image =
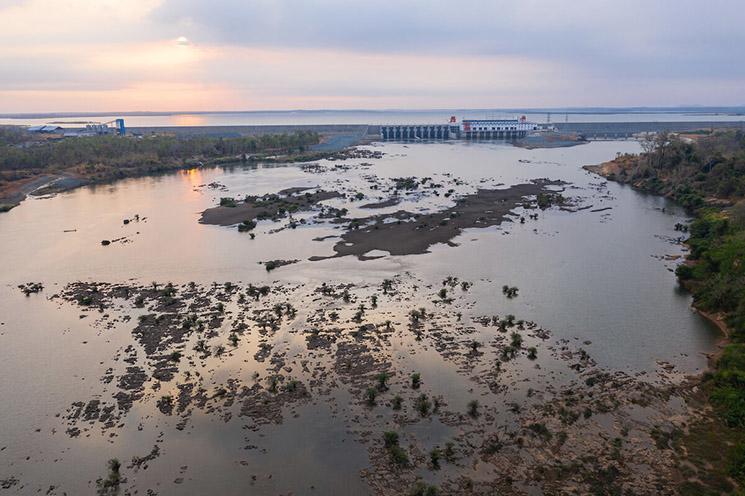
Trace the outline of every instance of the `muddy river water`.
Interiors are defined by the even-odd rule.
[[[136,494],[403,494],[418,483],[437,486],[443,494],[531,494],[588,490],[600,482],[652,495],[672,460],[656,448],[651,434],[684,425],[688,407],[676,391],[686,375],[702,372],[718,337],[714,327],[690,309],[690,297],[678,289],[672,270],[684,252],[673,226],[688,219],[671,203],[606,181],[581,169],[639,149],[635,141],[610,141],[567,148],[526,150],[499,143],[373,143],[360,157],[306,164],[201,169],[80,189],[47,198],[30,198],[0,219],[0,494],[90,494],[107,489]],[[426,253],[392,256],[381,250],[329,259],[354,220],[375,217],[385,222],[419,222],[481,189],[501,189],[546,178],[566,201],[540,210],[528,196],[499,224],[466,229],[446,243],[433,244]],[[259,220],[251,232],[198,222],[203,212],[225,198],[282,192],[290,187],[340,193],[291,215]],[[106,489],[107,459],[121,460],[121,483]],[[26,295],[18,285],[41,282],[44,290]],[[385,430],[399,434],[397,446],[383,440]],[[395,189],[405,177],[413,177],[417,187]],[[266,261],[293,261],[268,272]],[[504,286],[519,288],[514,298],[502,291]]]

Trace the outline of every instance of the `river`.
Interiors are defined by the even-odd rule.
[[[718,337],[715,328],[690,309],[691,297],[678,289],[673,270],[684,250],[674,224],[687,221],[685,213],[668,201],[605,181],[581,168],[640,148],[632,141],[600,141],[570,148],[528,150],[498,143],[373,144],[365,149],[383,152],[382,158],[321,162],[317,170],[291,165],[198,169],[83,188],[46,198],[30,198],[0,218],[0,374],[4,379],[0,384],[0,479],[17,481],[9,489],[23,494],[54,487],[53,494],[90,493],[112,457],[122,460],[127,489],[151,489],[160,494],[193,493],[250,494],[359,494],[395,486],[396,477],[420,476],[437,485],[467,473],[476,482],[498,477],[480,461],[431,470],[415,454],[454,439],[468,460],[467,440],[523,422],[519,414],[505,410],[509,401],[530,406],[536,389],[542,402],[552,398],[556,389],[575,380],[566,361],[581,349],[592,357],[592,368],[655,384],[677,384],[686,374],[701,373]],[[500,188],[541,178],[564,181],[563,195],[574,200],[571,208],[549,208],[523,224],[518,220],[532,211],[517,209],[511,220],[494,227],[468,229],[447,244],[436,244],[427,253],[360,260],[351,256],[310,262],[309,257],[331,255],[342,226],[329,222],[310,222],[274,232],[282,223],[259,221],[255,240],[234,228],[199,224],[200,213],[227,196],[261,195],[299,186],[344,192],[350,197],[327,200],[327,205],[347,208],[352,218],[370,215],[351,194],[359,191],[368,201],[384,197],[381,186],[401,176],[430,177],[453,189],[453,197],[420,193],[372,213],[431,212],[453,205],[453,198],[484,188]],[[214,292],[225,282],[281,287],[268,298],[293,303],[299,314],[268,335],[250,329],[225,355],[182,359],[173,381],[152,378],[154,360],[131,332],[143,310],[118,299],[104,309],[84,308],[63,294],[65,285],[79,281],[146,286],[173,282],[183,295],[189,282]],[[340,363],[342,337],[327,347],[310,349],[308,331],[337,304],[343,320],[363,301],[368,320],[392,319],[396,332],[378,338],[363,352],[389,371],[391,385],[374,408],[361,404],[357,370],[346,371]],[[499,389],[487,382],[501,339],[494,329],[475,324],[480,316],[513,314],[551,332],[547,341],[525,333],[525,341],[538,347],[538,360],[506,360]],[[307,399],[284,398],[277,408],[283,420],[234,408],[249,394],[212,405],[234,379],[247,387],[278,372],[303,383],[309,394]],[[106,427],[98,412],[86,421],[70,416],[73,402],[111,402],[129,365],[142,367],[147,378],[131,408]],[[427,395],[444,397],[443,413],[417,422],[410,406],[404,421],[382,404],[397,390],[408,403],[408,373],[420,371]],[[415,469],[408,475],[382,476],[378,432],[395,427],[405,434]],[[165,415],[156,404],[168,390],[178,399],[178,384],[197,383],[210,392],[200,405],[196,395],[180,414]],[[235,297],[226,298],[227,316],[209,343],[225,342],[236,320],[248,320]],[[322,301],[316,289],[324,284],[350,287],[356,302],[345,307],[339,300]],[[473,284],[467,292],[454,287],[451,306],[437,301],[437,292],[448,275]],[[433,312],[421,338],[413,324],[407,324],[407,311],[420,305]],[[487,412],[471,422],[455,415],[474,397]],[[452,328],[455,344],[482,343],[482,354],[457,351],[447,336]],[[384,279],[395,279],[399,297],[390,298],[376,289]],[[16,286],[33,281],[43,282],[44,291],[26,296]],[[300,261],[268,272],[260,262],[277,259]],[[650,416],[665,422],[663,409],[634,417],[642,425],[651,426]],[[129,464],[133,456],[146,456],[155,445],[159,453],[143,464]],[[506,298],[500,289],[504,284],[519,287],[518,298]],[[265,345],[278,365],[257,358]],[[182,352],[188,354],[198,337],[188,338]],[[380,304],[371,304],[372,294],[380,294]]]

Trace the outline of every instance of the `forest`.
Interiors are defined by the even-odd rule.
[[[274,134],[226,138],[214,137],[179,137],[167,135],[158,135],[142,137],[132,136],[96,136],[48,140],[30,140],[29,134],[18,128],[0,127],[0,171],[55,169],[66,169],[71,167],[104,165],[127,168],[136,167],[184,165],[189,162],[270,152],[283,153],[300,153],[319,141],[319,134],[305,131],[288,134]]]

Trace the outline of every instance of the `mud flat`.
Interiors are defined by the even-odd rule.
[[[393,255],[425,254],[431,246],[437,243],[448,243],[465,229],[479,227],[488,227],[498,225],[507,220],[508,214],[517,207],[531,203],[527,197],[554,193],[550,188],[564,183],[554,181],[536,180],[531,183],[515,185],[505,189],[480,189],[474,194],[464,196],[458,199],[454,207],[430,214],[421,214],[399,211],[389,215],[380,215],[357,220],[363,227],[352,229],[343,234],[340,240],[333,248],[336,254],[330,257],[314,257],[310,260],[317,260],[352,255],[362,258],[365,254],[374,250],[386,251]]]
[[[227,226],[236,224],[246,221],[252,221],[283,216],[287,213],[309,210],[320,202],[342,196],[339,192],[317,191],[312,193],[305,191],[312,188],[293,188],[283,190],[274,195],[248,196],[242,201],[234,201],[227,201],[231,206],[219,206],[205,210],[199,221],[204,224]]]

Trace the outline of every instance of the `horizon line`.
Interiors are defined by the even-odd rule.
[[[0,118],[12,119],[22,118],[67,117],[94,116],[148,116],[224,114],[273,113],[283,113],[358,112],[380,113],[389,112],[438,112],[442,111],[457,112],[499,111],[510,112],[549,112],[572,113],[576,114],[601,112],[608,113],[618,112],[623,113],[644,112],[661,113],[675,111],[679,112],[692,111],[698,112],[731,111],[745,111],[745,104],[738,105],[686,105],[664,106],[578,106],[556,107],[528,107],[458,108],[392,108],[370,109],[361,108],[339,109],[330,108],[326,109],[277,109],[255,110],[162,110],[96,111],[55,111],[33,112],[16,112],[0,113]]]

